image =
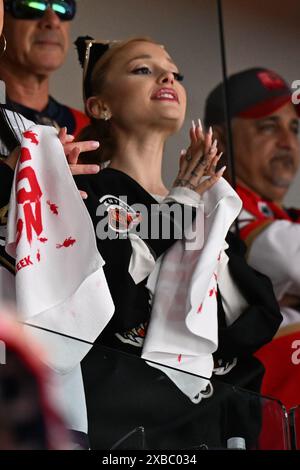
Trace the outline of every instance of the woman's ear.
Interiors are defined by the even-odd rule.
[[[99,97],[93,96],[91,97],[89,97],[86,101],[86,109],[89,116],[94,118],[97,119],[101,119],[102,105],[102,103]]]
[[[107,105],[104,104],[102,100],[98,97],[94,96],[87,98],[86,104],[86,108],[89,115],[90,116],[96,119],[101,119],[106,120],[106,121],[110,119],[112,115]]]

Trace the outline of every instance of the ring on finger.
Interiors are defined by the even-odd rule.
[[[188,161],[188,162],[192,160],[192,156],[190,151],[189,150],[186,154],[186,161]]]
[[[196,166],[196,168],[199,166],[206,167],[207,165],[207,160],[206,155],[203,155],[199,160]]]
[[[176,186],[184,187],[185,186],[188,184],[188,180],[184,179],[180,179],[180,178],[176,180],[174,184]]]
[[[206,166],[207,162],[207,154],[202,154],[199,159],[196,165],[196,169],[199,165]]]

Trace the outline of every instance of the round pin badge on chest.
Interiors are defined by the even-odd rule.
[[[126,235],[134,226],[138,225],[141,221],[141,215],[137,212],[131,207],[122,199],[112,195],[105,195],[99,200],[100,204],[104,206],[106,210],[107,216],[107,222],[109,229],[118,234]]]
[[[273,212],[270,208],[267,203],[263,201],[259,201],[258,204],[258,208],[261,213],[265,216],[268,217],[272,217],[274,216]]]

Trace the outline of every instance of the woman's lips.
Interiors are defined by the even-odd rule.
[[[151,99],[156,100],[162,100],[179,102],[178,97],[178,96],[175,90],[170,88],[162,88],[160,89],[152,95]]]

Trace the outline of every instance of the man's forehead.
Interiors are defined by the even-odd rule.
[[[282,121],[286,121],[295,122],[299,121],[299,117],[293,104],[291,103],[287,103],[271,113],[267,115],[256,118],[248,118],[239,116],[232,119],[232,124],[235,125],[235,123],[240,123],[246,126],[248,124],[253,123],[257,123],[269,120],[278,121],[278,122]]]
[[[288,118],[293,120],[297,120],[300,118],[299,117],[293,104],[289,102],[279,108],[272,113],[257,120],[259,120],[271,118],[275,118],[279,119],[284,118]]]

